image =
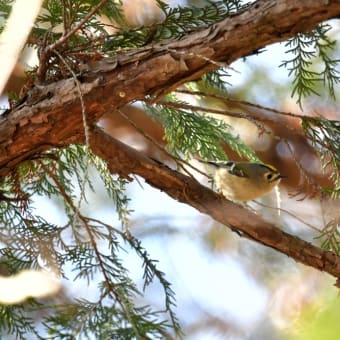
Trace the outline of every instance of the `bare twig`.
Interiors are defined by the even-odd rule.
[[[285,209],[281,208],[273,207],[255,200],[252,201],[259,205],[266,208],[276,210],[283,212],[299,221],[300,222],[317,232],[320,233],[321,231],[320,229],[298,217],[298,216]]]
[[[98,5],[93,8],[73,29],[67,28],[67,33],[64,29],[64,32],[60,39],[51,44],[47,46],[43,45],[40,49],[39,54],[39,65],[37,73],[40,82],[44,82],[45,80],[48,61],[51,56],[53,51],[56,51],[58,47],[65,43],[68,39],[78,31],[108,0],[102,0]],[[63,5],[63,15],[66,15],[66,9]],[[63,20],[64,28],[66,24],[65,18]],[[45,40],[47,40],[48,34],[45,35]],[[71,25],[71,18],[68,24]]]
[[[59,46],[61,45],[73,35],[80,29],[81,29],[84,24],[104,5],[108,0],[101,0],[84,18],[84,19],[79,22],[74,28],[70,30],[58,40],[54,43],[50,45],[46,48],[45,53],[48,53],[54,50]]]
[[[89,127],[87,121],[86,109],[82,91],[81,88],[80,83],[77,78],[74,72],[60,53],[55,50],[54,52],[61,60],[72,75],[73,78],[76,84],[79,95],[80,103],[81,103],[82,119],[85,138],[85,144],[89,149]],[[85,193],[85,187],[88,176],[89,163],[87,159],[86,160],[86,166],[85,164],[84,176],[83,180],[81,184],[80,198],[78,204],[78,213],[80,208],[80,207],[83,197],[84,199]],[[87,153],[86,154],[86,158],[87,158],[88,158]]]
[[[210,177],[204,172],[194,166],[185,160],[179,158],[175,156],[170,153],[159,143],[152,137],[148,134],[127,116],[124,112],[117,108],[117,112],[124,118],[140,133],[148,140],[157,148],[167,156],[171,159],[173,159],[178,166],[186,173],[190,176],[194,178],[193,175],[182,165],[184,164],[204,176],[210,179]]]
[[[80,83],[78,80],[76,75],[63,56],[57,51],[53,51],[60,59],[64,64],[71,74],[76,84],[79,95],[79,97],[81,105],[82,118],[84,131],[85,139],[86,146],[89,146],[89,128],[87,123],[86,110],[85,104],[81,87]]]
[[[66,4],[66,0],[62,0],[62,9],[63,25],[63,35],[67,35],[66,34],[68,30],[68,24],[67,15]]]
[[[179,89],[174,92],[176,92],[186,94],[195,95],[199,96],[215,98],[225,102],[242,104],[243,105],[260,109],[268,111],[279,114],[284,116],[288,116],[293,118],[302,119],[306,117],[307,116],[297,114],[295,113],[283,111],[257,104],[247,101],[228,98],[224,96],[216,94],[210,93],[205,93],[201,91],[195,91]]]
[[[165,101],[161,100],[156,103],[158,104],[179,109],[186,109],[194,111],[198,111],[217,114],[221,115],[232,116],[230,117],[241,118],[246,119],[252,122],[253,122],[254,118],[244,113],[240,112],[227,111],[225,110],[211,108],[188,104],[187,103],[179,102]],[[272,121],[272,119],[266,118],[265,119],[264,117],[260,119],[263,121]]]

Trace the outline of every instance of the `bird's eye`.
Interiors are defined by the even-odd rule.
[[[269,181],[273,178],[273,174],[269,173],[267,173],[266,176],[267,180],[269,180]]]

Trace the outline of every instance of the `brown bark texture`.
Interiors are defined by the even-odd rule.
[[[294,236],[287,234],[243,208],[222,198],[218,195],[190,178],[174,171],[148,158],[116,140],[94,126],[103,115],[136,100],[156,101],[164,95],[186,81],[197,79],[205,73],[217,68],[220,62],[227,65],[241,57],[249,55],[269,44],[286,40],[297,33],[311,30],[320,22],[340,16],[340,1],[312,0],[301,1],[287,0],[262,0],[254,3],[244,12],[225,19],[204,29],[191,33],[179,40],[171,40],[125,52],[114,58],[107,58],[84,65],[78,79],[81,83],[81,92],[85,102],[87,125],[91,128],[90,142],[91,150],[107,161],[112,171],[127,176],[131,173],[144,177],[147,182],[165,192],[175,199],[186,203],[246,236],[283,253],[302,263],[327,272],[335,277],[340,278],[340,258],[334,254],[320,249]],[[5,113],[0,119],[0,176],[6,176],[23,161],[44,150],[54,147],[66,146],[73,143],[84,143],[84,129],[79,94],[74,79],[70,78],[46,85],[36,85],[28,94],[24,102],[12,110]]]

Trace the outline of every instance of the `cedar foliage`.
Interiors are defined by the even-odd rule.
[[[39,259],[44,254],[43,260],[52,268],[57,268],[64,279],[70,279],[66,266],[73,266],[74,280],[84,279],[91,283],[94,277],[99,278],[97,300],[78,299],[55,305],[53,301],[37,301],[33,299],[23,304],[11,306],[0,306],[0,333],[14,334],[18,339],[26,339],[29,333],[42,338],[46,335],[54,339],[84,338],[94,336],[103,339],[127,339],[166,338],[174,335],[181,336],[181,329],[175,313],[175,295],[168,280],[139,240],[129,230],[129,199],[125,191],[126,180],[111,174],[104,162],[92,153],[87,146],[71,145],[62,149],[52,149],[24,162],[0,182],[0,251],[1,265],[12,274],[28,268],[39,268]],[[62,35],[57,28],[61,26],[69,33],[101,1],[97,0],[76,0],[70,1],[46,0],[28,41],[28,45],[40,51],[40,65],[29,74],[36,81],[51,83],[80,73],[79,64],[89,62],[98,53],[101,57],[114,56],[127,50],[141,47],[167,39],[180,39],[185,35],[208,26],[225,18],[247,10],[248,6],[237,0],[206,1],[204,6],[198,7],[191,6],[170,8],[165,2],[158,0],[158,4],[164,15],[163,21],[150,25],[130,28],[119,1],[105,1],[94,16],[88,19],[80,29],[59,45]],[[233,135],[232,127],[193,109],[177,98],[176,94],[170,94],[163,104],[145,105],[145,111],[164,126],[167,150],[175,156],[184,158],[227,159],[222,145],[226,144],[243,158],[258,161],[254,151]],[[317,95],[320,84],[328,89],[331,96],[335,98],[335,87],[339,82],[338,61],[331,56],[336,44],[328,35],[330,24],[322,23],[311,32],[301,32],[285,43],[288,59],[281,64],[292,77],[292,93],[301,107],[306,96]],[[302,123],[304,132],[319,154],[326,170],[330,170],[333,187],[323,189],[334,198],[340,198],[340,122],[319,118],[304,117]],[[96,192],[98,184],[93,178],[93,172],[99,176],[116,211],[121,224],[117,227],[92,218],[81,208],[90,191]],[[36,195],[60,201],[63,205],[67,221],[64,225],[56,225],[37,215],[33,202]],[[213,92],[227,96],[226,83],[227,67],[204,75],[200,82],[187,84],[189,89],[197,90],[203,85]],[[164,309],[160,310],[135,302],[143,295],[149,284],[156,280],[162,285],[164,294]],[[134,251],[142,261],[144,286],[141,290],[132,280],[121,256],[124,251]],[[324,233],[323,247],[339,253],[339,236],[335,221],[329,221]],[[0,10],[5,20],[9,15],[12,1],[0,0]],[[114,32],[110,31],[100,18],[105,15],[111,21]],[[316,71],[313,66],[317,60],[321,60],[323,66],[321,71]],[[53,45],[58,54],[46,48]],[[178,108],[168,105],[175,102]]]

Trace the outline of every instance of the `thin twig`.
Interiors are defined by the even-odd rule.
[[[66,12],[67,14],[66,7],[66,0],[62,0],[62,9],[63,25],[63,36],[66,35],[68,29],[67,20],[67,16]]]
[[[89,143],[89,127],[87,123],[87,119],[86,108],[80,83],[77,78],[76,75],[72,69],[67,62],[59,52],[55,50],[56,51],[53,51],[60,59],[64,64],[71,74],[76,84],[79,95],[80,103],[81,103],[82,119],[85,138],[85,144],[88,150],[90,144]],[[81,187],[80,196],[78,204],[78,211],[79,211],[82,200],[84,198],[85,194],[85,188],[86,182],[88,178],[89,163],[88,160],[87,149],[86,155],[84,175],[83,182],[81,183]]]
[[[318,192],[320,191],[319,188],[312,179],[312,178],[308,176],[305,170],[297,158],[295,154],[294,149],[291,145],[287,139],[282,139],[282,140],[286,145],[288,149],[292,156],[295,163],[298,168],[299,171],[302,175],[305,181],[313,188],[314,192]],[[301,200],[307,197],[307,194],[301,199]]]
[[[240,112],[235,112],[222,110],[198,106],[185,103],[181,102],[159,101],[158,104],[165,106],[172,107],[178,109],[185,109],[193,111],[199,111],[208,113],[212,113],[221,115],[225,115],[237,118],[241,118],[247,120],[253,124],[261,131],[267,133],[267,134],[277,138],[277,139],[281,140],[281,138],[273,134],[273,132],[262,125],[253,117],[244,113]],[[271,118],[262,118],[261,121],[271,121]]]
[[[97,5],[85,16],[83,20],[82,20],[72,29],[66,34],[64,35],[58,40],[54,43],[50,45],[46,48],[45,53],[51,52],[61,45],[68,39],[73,35],[95,14],[108,0],[103,0]]]
[[[83,328],[85,322],[95,310],[97,307],[101,305],[104,299],[108,294],[108,292],[103,292],[96,303],[94,304],[93,302],[93,306],[82,316],[80,321],[77,322],[77,326],[76,327],[72,333],[72,338],[77,339],[77,337]]]
[[[90,133],[89,132],[89,128],[87,122],[87,117],[85,104],[81,87],[80,83],[78,80],[76,75],[63,56],[57,51],[53,51],[60,59],[64,64],[71,74],[76,84],[79,95],[80,102],[81,104],[82,116],[83,124],[85,139],[86,146],[89,146],[89,137]]]
[[[142,129],[134,122],[123,112],[119,109],[117,109],[117,112],[124,118],[128,121],[130,125],[131,125],[148,140],[155,146],[170,158],[174,160],[179,167],[183,169],[190,177],[194,178],[192,174],[182,165],[182,163],[186,165],[195,171],[209,178],[210,178],[207,174],[203,172],[188,162],[175,156],[170,153],[159,143]]]
[[[241,118],[249,120],[252,122],[253,121],[253,117],[241,112],[225,111],[227,110],[216,109],[194,105],[189,104],[181,102],[177,102],[167,101],[162,100],[157,102],[157,104],[175,108],[178,109],[186,109],[194,111],[198,111],[217,114],[221,115],[225,115],[237,118]],[[261,121],[271,121],[271,119],[267,118],[261,118]]]
[[[221,95],[209,93],[205,93],[200,91],[194,91],[178,89],[175,92],[186,94],[201,96],[214,98],[219,99],[226,102],[243,104],[244,105],[268,111],[282,115],[291,117],[299,119],[303,119],[307,116],[296,114],[291,112],[287,112],[279,110],[265,106],[253,103],[248,101],[233,99],[231,99]]]
[[[290,216],[294,218],[305,225],[309,227],[315,231],[319,232],[320,234],[321,230],[309,223],[300,218],[296,215],[287,210],[281,208],[273,207],[257,201],[255,200],[253,200],[253,202],[263,207],[268,208],[274,210],[278,210],[285,213]]]
[[[125,232],[114,227],[113,226],[106,223],[97,219],[91,217],[87,217],[87,220],[93,222],[94,222],[98,224],[103,226],[108,229],[112,229],[115,233],[119,234],[123,239],[126,237],[126,232]]]

